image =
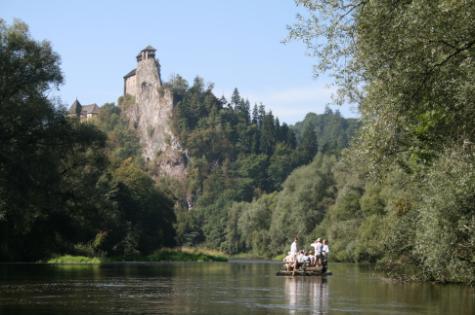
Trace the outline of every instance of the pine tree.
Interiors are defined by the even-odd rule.
[[[275,135],[274,118],[272,112],[270,112],[264,116],[261,130],[260,141],[260,151],[265,154],[270,155],[272,154],[274,145],[276,141],[275,140]]]
[[[237,88],[234,88],[231,98],[231,103],[234,107],[234,108],[238,107],[241,101],[240,93],[239,92]]]
[[[258,123],[258,118],[259,120],[258,114],[259,116],[258,112],[258,108],[257,104],[254,104],[254,106],[252,112],[252,123],[256,125],[257,127]]]
[[[299,150],[301,155],[300,158],[301,163],[309,163],[314,157],[318,150],[318,144],[316,135],[312,125],[307,125],[304,130],[301,141],[299,145]]]

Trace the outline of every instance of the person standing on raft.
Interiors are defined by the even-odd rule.
[[[292,244],[291,243],[291,247],[290,250],[289,255],[296,256],[298,252],[297,244],[297,240],[299,239],[295,238]]]
[[[322,253],[323,245],[321,241],[321,238],[317,238],[317,240],[313,243],[310,245],[314,248],[314,252],[316,263],[317,265],[321,266],[322,264]]]
[[[291,271],[295,270],[297,263],[297,259],[298,249],[297,244],[298,238],[296,237],[295,236],[294,240],[291,245],[290,250],[287,255],[283,260],[285,266],[287,270],[287,271]]]
[[[328,264],[328,256],[330,251],[329,250],[328,242],[325,238],[322,242],[322,256],[321,254],[322,260],[322,267],[323,265],[322,271],[325,272],[326,272]]]

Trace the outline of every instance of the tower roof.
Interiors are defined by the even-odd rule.
[[[82,112],[84,112],[86,114],[98,114],[99,112],[99,108],[97,104],[93,103],[94,104],[86,105],[82,106]]]
[[[145,47],[142,51],[156,51],[156,49],[150,45],[149,45]]]
[[[155,56],[156,49],[149,45],[140,51],[140,53],[136,56],[138,62],[142,60],[142,58],[148,59],[149,57],[154,58]]]
[[[128,78],[136,75],[136,69],[133,69],[124,76],[124,79],[127,79]]]
[[[69,113],[72,114],[76,114],[81,112],[82,106],[77,99],[76,99],[71,106],[69,110]]]

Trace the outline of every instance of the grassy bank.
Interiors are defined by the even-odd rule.
[[[182,247],[184,248],[161,249],[156,251],[150,255],[143,257],[143,261],[186,261],[209,262],[213,261],[220,262],[224,262],[228,261],[228,256],[221,252],[205,248],[200,248]]]
[[[267,260],[280,261],[285,257],[282,253],[282,255],[278,255],[271,257],[267,256],[263,256],[252,252],[243,252],[241,253],[235,254],[229,257],[230,259],[237,260]]]
[[[54,257],[46,261],[46,263],[51,264],[100,264],[106,261],[103,258],[95,257],[78,256],[68,255],[62,255],[64,256],[60,256]]]
[[[205,248],[200,248],[182,247],[180,248],[167,248],[156,250],[152,254],[144,256],[126,257],[92,257],[69,255],[56,256],[46,261],[49,264],[98,264],[110,262],[144,261],[147,262],[163,261],[204,262],[224,262],[228,261],[228,256],[218,251]]]

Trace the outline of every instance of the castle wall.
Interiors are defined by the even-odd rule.
[[[136,83],[137,87],[137,91],[141,91],[144,84],[152,84],[157,87],[161,87],[161,81],[158,67],[157,63],[153,57],[148,59],[143,59],[138,63],[136,71],[136,75],[137,81]]]
[[[125,82],[125,91],[124,95],[126,95],[128,94],[135,97],[137,94],[137,84],[136,75],[134,76],[128,77]]]

